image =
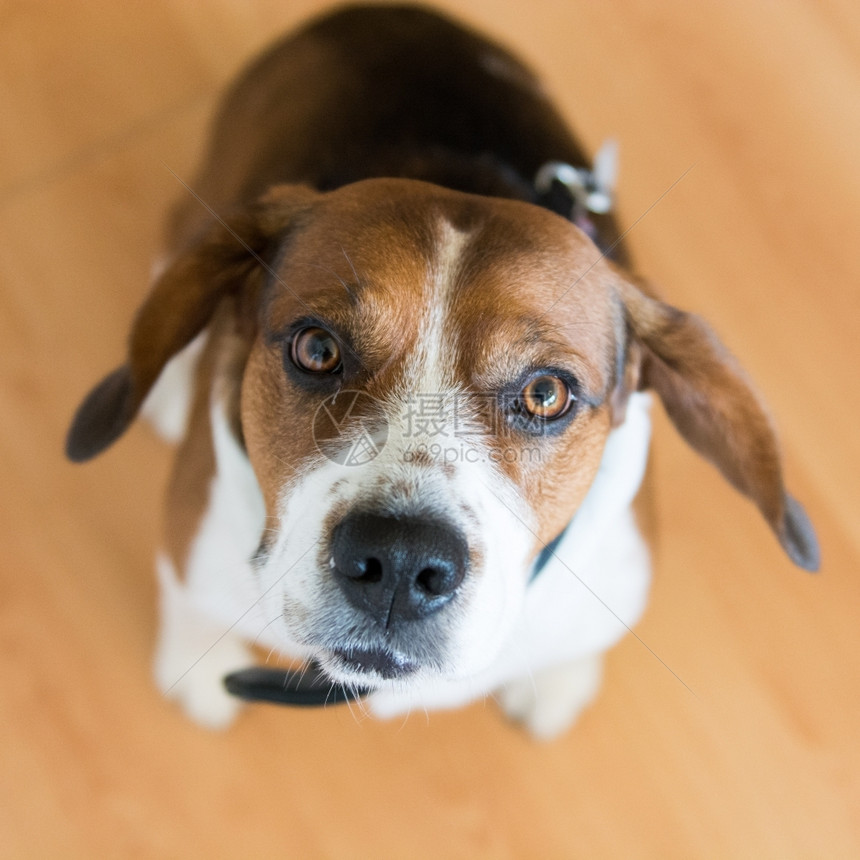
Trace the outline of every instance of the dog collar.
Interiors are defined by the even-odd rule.
[[[570,522],[560,533],[552,540],[544,546],[538,555],[533,566],[529,581],[529,585],[533,583],[538,576],[543,570],[554,555],[557,549],[570,527]]]
[[[306,668],[299,670],[252,667],[234,672],[224,677],[223,682],[228,693],[244,700],[303,707],[316,707],[346,703],[366,696],[372,690],[365,688],[348,687],[330,681],[317,662],[313,661]],[[544,546],[534,562],[529,580],[530,586],[549,563],[569,527],[569,523],[558,536]]]
[[[306,669],[298,670],[253,667],[236,671],[222,679],[226,690],[232,695],[247,701],[258,701],[304,707],[316,707],[350,702],[366,695],[370,690],[363,688],[353,688],[331,682],[316,661],[312,661]]]

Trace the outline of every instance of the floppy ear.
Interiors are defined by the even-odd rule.
[[[246,208],[218,219],[188,248],[175,257],[156,281],[147,299],[137,312],[130,335],[126,362],[103,379],[87,396],[77,410],[67,437],[66,454],[72,461],[81,462],[96,456],[116,440],[129,426],[166,363],[204,329],[222,299],[240,289],[250,274],[259,269],[273,239],[281,235],[298,213],[307,207],[315,192],[303,187],[280,186]]]
[[[793,562],[808,570],[818,570],[819,549],[814,530],[802,506],[785,491],[779,450],[774,430],[762,402],[753,389],[741,367],[703,320],[650,297],[625,279],[620,289],[639,362],[638,387],[656,390],[673,424],[689,444],[717,467],[732,485],[755,502]]]

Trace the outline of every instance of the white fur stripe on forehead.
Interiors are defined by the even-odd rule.
[[[457,283],[464,251],[470,239],[470,234],[458,230],[445,219],[441,219],[436,228],[437,241],[435,253],[428,265],[424,304],[416,347],[406,364],[403,380],[409,394],[443,394],[454,386],[453,364],[454,360],[454,347],[449,335],[451,328],[449,320],[452,297]]]

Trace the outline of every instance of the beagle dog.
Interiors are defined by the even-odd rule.
[[[605,149],[593,169],[529,70],[499,46],[429,10],[390,6],[345,8],[323,17],[276,45],[244,72],[224,99],[201,171],[171,219],[165,256],[132,326],[126,361],[90,392],[74,418],[66,445],[71,460],[86,461],[114,443],[142,408],[179,438],[168,496],[165,540],[158,561],[162,616],[154,669],[159,687],[202,724],[225,727],[242,704],[223,687],[224,674],[254,664],[253,645],[312,666],[326,684],[361,691],[367,709],[383,717],[418,708],[454,707],[494,692],[508,713],[541,738],[561,733],[596,695],[603,653],[635,625],[647,601],[650,560],[632,506],[645,470],[649,441],[649,391],[657,395],[682,437],[755,503],[791,560],[809,570],[819,564],[815,534],[800,504],[786,493],[773,425],[739,365],[703,320],[666,304],[631,273],[611,212],[613,152]]]

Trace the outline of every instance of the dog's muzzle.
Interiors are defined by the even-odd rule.
[[[397,517],[366,512],[353,512],[344,517],[332,531],[330,565],[334,578],[348,603],[357,610],[385,637],[411,622],[419,622],[437,612],[454,598],[469,569],[468,542],[458,529],[442,522],[416,517]],[[317,662],[313,660],[305,670],[288,670],[254,667],[232,673],[223,680],[230,694],[249,700],[296,705],[316,706],[348,701],[364,696],[370,691],[357,685],[345,686],[330,680]],[[418,667],[411,660],[386,649],[348,647],[328,654],[341,667],[361,674],[367,672],[385,679],[407,676]]]
[[[351,605],[365,614],[382,630],[391,631],[406,622],[422,619],[438,611],[454,597],[466,575],[469,559],[467,542],[460,531],[449,525],[420,518],[396,517],[360,512],[347,515],[333,530],[330,563],[336,581]]]
[[[400,518],[363,513],[349,514],[335,529],[332,541],[331,565],[348,601],[381,626],[427,617],[449,602],[464,580],[468,567],[467,543],[459,531],[445,524],[414,518]],[[223,679],[230,694],[248,700],[300,706],[322,706],[359,699],[372,691],[357,684],[345,685],[332,681],[316,660],[299,670],[253,667],[235,672]],[[330,654],[341,666],[360,672],[369,671],[383,678],[394,678],[408,674],[415,668],[409,661],[384,649],[380,650],[348,648]],[[544,547],[533,565],[529,582],[533,582],[548,563],[564,536],[567,527]]]

